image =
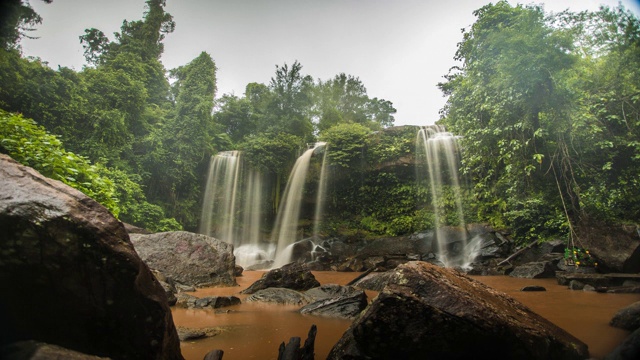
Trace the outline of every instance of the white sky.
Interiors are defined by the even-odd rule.
[[[167,70],[186,64],[204,51],[210,53],[218,68],[218,96],[228,92],[242,97],[246,84],[251,82],[268,83],[275,73],[275,65],[292,64],[296,59],[303,65],[303,73],[317,79],[327,80],[342,72],[359,77],[366,88],[369,96],[390,100],[397,110],[395,125],[427,125],[439,120],[438,112],[446,100],[435,86],[455,63],[453,59],[457,44],[462,38],[461,29],[469,27],[476,20],[471,12],[490,2],[482,0],[168,0],[165,10],[175,17],[176,30],[164,40],[165,50],[162,61]],[[138,20],[142,18],[145,0],[55,0],[50,5],[38,0],[31,0],[31,5],[43,18],[43,23],[29,35],[40,37],[34,40],[24,39],[21,44],[25,55],[39,57],[55,69],[59,65],[80,70],[84,63],[83,50],[78,38],[86,28],[99,28],[113,41],[113,32],[119,31],[123,20]],[[600,4],[617,6],[618,0],[546,0],[533,3],[543,3],[546,11],[597,9]],[[620,2],[636,14],[640,14],[640,0],[626,0]]]

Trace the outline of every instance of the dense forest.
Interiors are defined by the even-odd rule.
[[[383,161],[391,161],[412,151],[415,129],[380,130],[393,126],[395,110],[391,101],[370,97],[358,77],[342,73],[324,81],[305,74],[301,63],[277,65],[269,84],[249,83],[242,96],[216,93],[216,65],[211,55],[204,52],[184,66],[168,70],[161,63],[163,40],[177,26],[161,0],[148,0],[142,20],[124,22],[112,40],[98,29],[87,29],[80,38],[88,64],[80,71],[65,68],[51,69],[42,60],[22,57],[19,40],[42,20],[25,1],[14,0],[3,3],[0,33],[0,150],[51,177],[72,185],[103,203],[121,220],[156,231],[197,228],[209,158],[221,150],[244,150],[254,167],[273,176],[275,187],[282,187],[300,148],[319,139],[331,143],[330,160],[341,177],[332,191],[333,216],[324,229],[363,230],[376,235],[399,235],[437,225],[424,207],[430,194],[422,187],[399,180],[413,175],[377,169],[373,178],[362,175]],[[462,173],[468,178],[465,201],[469,218],[511,230],[519,240],[572,236],[582,223],[637,223],[640,217],[640,20],[622,7],[591,12],[546,14],[540,6],[513,6],[503,1],[476,10],[477,22],[465,30],[452,63],[458,63],[438,86],[449,99],[438,122],[462,137]]]

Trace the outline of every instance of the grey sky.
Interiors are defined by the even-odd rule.
[[[177,29],[165,39],[165,51],[162,60],[167,70],[186,64],[203,51],[210,53],[218,68],[218,94],[231,93],[241,96],[247,83],[254,82],[268,83],[275,72],[275,65],[290,64],[297,60],[302,64],[304,73],[325,81],[342,72],[359,77],[367,89],[368,95],[392,101],[397,111],[396,124],[428,125],[438,120],[438,111],[446,102],[436,85],[455,63],[453,59],[457,44],[462,38],[461,29],[469,27],[476,20],[471,12],[490,2],[481,0],[180,0],[167,0],[166,12],[173,14]],[[38,56],[55,69],[59,64],[80,70],[84,63],[79,37],[86,28],[96,27],[113,39],[113,32],[118,31],[123,20],[139,20],[143,15],[145,0],[55,0],[50,5],[38,0],[31,0],[31,4],[43,18],[43,23],[32,34],[40,39],[21,41],[26,56]],[[534,3],[543,3],[546,11],[597,9],[600,3],[616,7],[618,0],[547,0]],[[639,0],[625,0],[622,5],[640,15]]]

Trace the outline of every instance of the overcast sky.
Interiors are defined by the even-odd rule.
[[[303,73],[317,79],[328,80],[341,72],[361,78],[369,96],[390,100],[397,110],[396,125],[427,125],[439,120],[438,113],[445,101],[436,85],[455,63],[453,59],[457,44],[462,39],[461,28],[468,28],[476,20],[471,12],[490,2],[480,0],[168,0],[166,9],[174,18],[177,29],[164,40],[165,50],[162,61],[167,70],[186,64],[204,51],[210,53],[218,68],[218,96],[228,92],[242,97],[246,84],[253,82],[268,83],[275,73],[275,65],[291,64],[297,60],[303,65]],[[38,56],[55,69],[59,65],[81,70],[84,63],[83,51],[78,39],[86,28],[99,28],[113,40],[113,32],[119,31],[123,20],[140,20],[144,11],[145,0],[54,0],[50,5],[38,0],[31,0],[31,5],[43,17],[43,23],[29,35],[40,37],[34,40],[26,39],[21,42],[25,56]],[[617,6],[618,0],[547,0],[534,3],[543,3],[546,11],[597,9],[600,4]],[[640,14],[640,0],[626,0],[621,3],[636,14]]]

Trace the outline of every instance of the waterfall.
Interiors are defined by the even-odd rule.
[[[271,242],[276,243],[276,256],[274,261],[273,268],[280,267],[290,262],[291,258],[292,247],[298,237],[297,232],[302,202],[304,186],[312,156],[317,149],[325,147],[326,143],[321,142],[311,145],[296,161],[291,172],[284,192],[283,199],[278,210]],[[325,181],[321,178],[319,182],[320,188]],[[322,192],[319,189],[318,196]],[[318,216],[319,209],[315,214]],[[324,163],[321,168],[324,170]]]
[[[470,246],[466,234],[466,226],[463,213],[461,190],[458,172],[459,157],[458,137],[446,132],[443,126],[434,125],[421,128],[418,132],[416,142],[416,150],[419,158],[423,159],[426,164],[428,176],[424,174],[418,174],[419,180],[428,180],[430,188],[436,231],[437,254],[440,261],[447,267],[466,267],[472,262],[476,252],[475,246]],[[448,185],[451,190],[457,218],[457,224],[462,231],[447,231],[443,226],[442,216],[452,214],[443,214],[441,208],[444,201],[444,185]]]
[[[260,261],[273,259],[273,251],[272,246],[260,243],[262,222],[263,186],[262,174],[244,165],[240,151],[225,151],[212,156],[210,164],[203,202],[199,232],[219,239],[234,245],[234,254],[236,258],[236,263],[242,266],[248,266]]]

